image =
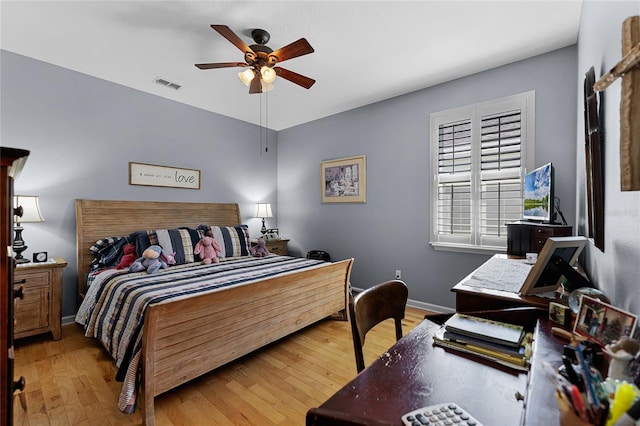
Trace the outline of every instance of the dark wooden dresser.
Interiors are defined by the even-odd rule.
[[[14,296],[19,298],[20,290],[14,293],[13,280],[14,261],[12,255],[9,251],[12,244],[13,218],[13,181],[19,174],[29,154],[29,151],[4,147],[0,147],[1,158],[0,169],[0,193],[2,209],[0,216],[0,260],[1,264],[0,281],[0,381],[1,385],[0,396],[0,425],[11,425],[13,421],[13,395],[15,391],[24,389],[24,377],[14,381],[14,349],[13,345],[14,331]]]
[[[515,256],[520,256],[524,257],[526,253],[540,253],[548,237],[563,237],[572,235],[572,227],[567,225],[550,224],[524,221],[517,221],[519,222],[507,223],[507,254]]]

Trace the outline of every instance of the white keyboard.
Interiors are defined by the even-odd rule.
[[[400,418],[405,426],[423,426],[421,425],[432,426],[457,425],[464,426],[484,426],[480,422],[455,403],[442,403],[420,408],[405,414]]]

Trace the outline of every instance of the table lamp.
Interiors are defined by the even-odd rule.
[[[261,231],[263,238],[267,230],[265,224],[265,218],[269,218],[273,217],[270,203],[257,203],[256,205],[254,217],[262,218],[262,224]]]
[[[14,209],[15,235],[12,247],[14,252],[16,253],[15,258],[17,264],[30,262],[28,259],[23,258],[22,254],[27,248],[22,236],[23,227],[20,225],[23,223],[31,223],[44,222],[45,220],[41,214],[39,206],[38,196],[14,195]]]

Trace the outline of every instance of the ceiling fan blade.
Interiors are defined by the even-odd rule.
[[[252,94],[258,93],[262,93],[262,84],[261,80],[260,75],[259,73],[256,73],[254,78],[251,81],[249,93]]]
[[[273,69],[276,71],[277,75],[298,85],[308,89],[315,83],[315,80],[305,76],[281,67],[274,67]]]
[[[253,50],[238,36],[226,25],[218,25],[212,24],[211,27],[215,30],[234,45],[240,50],[244,53],[249,52],[253,52]]]
[[[224,68],[231,67],[244,67],[248,66],[248,64],[240,62],[227,62],[225,63],[213,63],[199,64],[195,64],[196,67],[203,70],[208,69]]]
[[[280,62],[293,58],[309,54],[315,51],[305,38],[302,38],[269,54],[269,57],[273,56],[277,57],[277,61]]]

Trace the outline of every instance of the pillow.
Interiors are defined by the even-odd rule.
[[[136,252],[138,257],[141,257],[145,249],[152,245],[159,245],[168,253],[175,253],[175,257],[176,265],[195,262],[194,248],[197,243],[202,237],[202,233],[197,230],[189,228],[179,228],[177,229],[166,229],[139,231],[133,233],[129,236],[136,244]]]
[[[197,229],[203,231],[205,235],[212,235],[222,248],[222,252],[219,256],[219,258],[237,257],[250,255],[249,250],[250,245],[248,225],[224,226],[199,225]]]
[[[94,257],[90,267],[93,270],[111,267],[117,265],[122,255],[122,249],[130,240],[126,237],[121,237],[106,237],[95,242],[89,249]]]

